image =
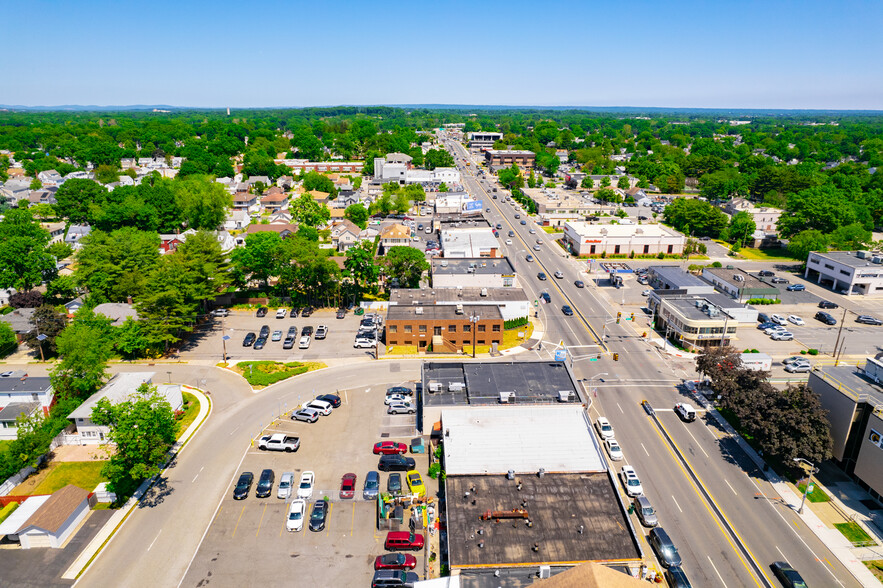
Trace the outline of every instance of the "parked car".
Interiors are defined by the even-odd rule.
[[[233,499],[238,500],[245,499],[249,494],[254,477],[253,473],[249,472],[243,472],[240,476],[235,487],[234,486]]]
[[[527,224],[525,220],[521,220],[520,223],[521,225],[525,225]]]
[[[316,330],[315,337],[317,340],[326,339],[328,331],[328,327],[324,325],[319,325]]]
[[[788,321],[796,325],[801,326],[805,325],[805,324],[804,320],[800,317],[796,315],[789,315],[788,317]]]
[[[386,396],[398,394],[400,395],[409,396],[413,395],[413,390],[408,387],[404,386],[393,386],[386,390]]]
[[[336,318],[339,319],[344,319],[346,315],[346,309],[344,308],[339,308],[336,312]]]
[[[319,419],[319,414],[316,410],[309,408],[302,408],[295,411],[291,414],[291,419],[305,422],[314,423]]]
[[[656,527],[650,530],[648,537],[648,541],[653,549],[660,563],[663,567],[680,566],[682,561],[677,549],[671,539],[662,527]]]
[[[414,494],[421,497],[426,495],[426,489],[419,471],[415,470],[407,471],[406,477],[406,481],[411,494]]]
[[[572,308],[568,305],[564,305],[561,309],[563,314],[566,316],[573,316],[573,312]]]
[[[801,356],[791,356],[782,361],[784,365],[787,365],[797,362],[807,362],[809,361],[805,358]]]
[[[276,319],[283,319],[286,317],[287,311],[285,308],[281,308],[276,311]]]
[[[878,326],[883,325],[883,320],[873,317],[869,315],[861,315],[856,318],[856,322],[863,324],[872,325]]]
[[[629,465],[622,466],[621,473],[622,481],[624,488],[629,496],[637,496],[643,494],[643,489],[640,481],[633,467]]]
[[[787,321],[786,321],[785,317],[782,316],[777,314],[774,314],[770,316],[770,321],[779,325],[786,325]]]
[[[772,322],[769,315],[765,313],[758,313],[758,319],[757,319],[759,323],[767,323]]]
[[[270,335],[270,329],[268,325],[263,325],[260,329],[259,334],[259,338],[263,338],[265,339],[269,337]]]
[[[762,277],[772,277],[775,275],[774,272],[767,270],[762,270],[758,272],[758,275]]]
[[[211,315],[215,317],[225,317],[229,316],[229,310],[224,308],[218,308],[211,311]]]
[[[356,473],[347,473],[342,476],[339,493],[339,497],[342,499],[352,499],[354,496],[357,478]]]
[[[253,349],[259,350],[264,348],[267,340],[265,337],[258,337],[254,342]]]
[[[412,554],[390,553],[376,557],[374,565],[374,570],[389,569],[397,570],[414,569],[416,566],[416,559]]]
[[[305,335],[300,338],[298,346],[299,346],[299,349],[307,349],[310,347],[311,343],[311,338],[309,335]]]
[[[687,578],[686,574],[680,566],[672,566],[665,571],[664,575],[668,583],[669,588],[692,588],[692,586]]]
[[[294,483],[294,474],[291,472],[284,472],[280,478],[280,482],[277,491],[277,498],[282,499],[286,499],[290,497]]]
[[[310,317],[314,310],[311,306],[307,306],[303,308],[301,312],[301,316],[305,318]]]
[[[260,307],[257,309],[256,316],[259,318],[264,317],[266,316],[268,312],[268,308],[264,307]]]
[[[272,333],[271,340],[275,342],[275,341],[279,341],[283,339],[282,338],[283,333],[281,330],[277,330]]]
[[[385,397],[384,403],[388,406],[394,404],[401,404],[410,402],[410,397],[399,394],[394,394]]]
[[[782,583],[787,588],[806,588],[807,584],[796,570],[795,570],[786,562],[778,561],[771,564],[771,568],[774,574]]]
[[[301,475],[297,493],[298,498],[308,499],[311,498],[315,481],[315,475],[313,471],[304,471]]]
[[[648,289],[646,289],[641,292],[641,296],[648,297],[652,290]]]
[[[317,532],[322,531],[325,527],[328,511],[328,503],[324,500],[318,500],[313,505],[310,517],[309,527],[310,531]]]
[[[258,482],[256,486],[255,495],[259,498],[264,498],[270,496],[275,483],[275,475],[273,469],[264,469],[261,474]]]
[[[643,525],[647,527],[656,527],[658,524],[658,520],[657,515],[648,498],[642,495],[634,497],[633,502],[635,512]]]
[[[771,335],[775,333],[778,333],[788,331],[785,327],[778,325],[769,328],[764,330],[764,334]]]
[[[389,531],[384,543],[384,548],[388,551],[419,551],[423,549],[425,540],[423,534],[410,533],[406,531]]]
[[[605,440],[605,446],[610,457],[614,461],[619,461],[623,459],[623,454],[620,446],[615,438],[609,438]]]
[[[598,417],[595,423],[596,428],[600,436],[605,439],[615,438],[613,427],[605,417]]]
[[[416,410],[414,405],[409,403],[396,403],[388,406],[387,412],[389,414],[414,414]]]
[[[301,336],[312,336],[313,334],[313,327],[308,325],[301,328]]]
[[[252,346],[256,340],[256,334],[253,332],[249,332],[245,337],[243,341],[243,346],[246,347]]]
[[[793,285],[789,285],[786,289],[788,291],[805,291],[806,289],[804,285],[802,284],[791,284]]]
[[[829,301],[823,300],[819,302],[818,307],[824,309],[834,309],[839,308],[837,304]]]
[[[341,405],[341,399],[338,395],[332,394],[325,394],[319,395],[316,399],[329,403],[333,408],[339,408]]]
[[[379,494],[380,480],[379,473],[375,471],[369,471],[366,476],[363,488],[363,498],[366,500],[374,500]]]
[[[407,452],[407,446],[403,443],[391,441],[383,441],[376,443],[373,447],[373,453],[376,455],[380,454],[384,455],[403,454]]]
[[[810,362],[795,362],[789,364],[785,366],[785,371],[791,373],[808,373],[812,370]]]
[[[390,494],[397,495],[402,494],[402,486],[401,473],[394,472],[389,474],[387,486],[387,490]]]
[[[772,340],[779,341],[792,341],[794,337],[793,334],[787,331],[783,331],[781,332],[777,332],[770,334]]]
[[[382,455],[379,460],[378,465],[378,470],[387,472],[392,471],[408,471],[414,469],[415,465],[415,459],[397,455]]]
[[[779,284],[788,283],[789,281],[788,279],[781,277],[775,277],[770,280],[772,284]]]
[[[828,325],[836,325],[837,323],[836,319],[830,314],[825,312],[820,311],[815,314],[815,318],[820,321]]]
[[[778,326],[774,323],[770,322],[763,322],[765,323],[760,323],[757,327],[758,330],[766,331],[768,329],[774,328]]]
[[[302,499],[296,499],[291,502],[286,523],[286,530],[292,532],[301,531],[303,528],[304,518],[306,510],[306,501]]]
[[[333,409],[332,405],[326,401],[320,400],[318,398],[310,401],[303,406],[303,408],[308,408],[313,409],[318,412],[322,416],[327,416],[331,414]]]
[[[293,349],[295,341],[295,337],[286,337],[283,342],[283,349],[286,350]]]

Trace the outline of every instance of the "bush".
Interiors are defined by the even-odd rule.
[[[805,355],[807,353],[806,350],[800,350],[800,354],[803,355]]]
[[[715,268],[719,268],[723,267],[722,263],[720,262],[713,262],[711,265],[711,267]]]
[[[19,503],[15,502],[11,502],[0,510],[0,523],[6,520],[18,507]]]
[[[504,321],[504,330],[509,330],[519,328],[525,326],[529,323],[528,317],[521,317],[521,318]]]
[[[819,354],[819,353],[818,349],[810,349],[806,352],[810,355],[815,356]]]
[[[250,362],[242,362],[237,365],[242,371],[243,376],[251,386],[268,386],[272,384],[294,376],[302,374],[308,371],[309,367],[299,362],[284,363],[271,361],[252,361]]]
[[[439,463],[434,463],[429,466],[428,473],[429,477],[433,479],[437,479],[441,471],[441,467]]]

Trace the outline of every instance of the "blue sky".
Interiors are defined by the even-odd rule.
[[[7,0],[4,12],[7,71],[0,89],[0,104],[49,105],[74,104],[118,105],[169,104],[178,106],[251,107],[357,104],[475,104],[769,108],[883,109],[883,1],[628,1],[508,1],[314,2],[254,0],[247,2],[209,1]]]

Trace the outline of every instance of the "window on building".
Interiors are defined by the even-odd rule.
[[[398,345],[398,340],[390,339],[389,341],[389,345]]]
[[[412,333],[412,325],[405,325],[404,328],[404,332],[407,333]]]
[[[648,254],[649,252],[649,245],[644,245],[643,248],[643,252],[644,254]]]
[[[419,333],[424,334],[427,332],[427,326],[425,325],[419,325]]]
[[[596,252],[596,247],[597,246],[593,245],[590,248],[590,254],[595,254]]]
[[[833,265],[825,264],[824,263],[824,267],[833,271],[834,267]]]
[[[514,284],[514,278],[512,278],[506,277],[508,278],[503,278],[503,287],[512,287]]]
[[[500,332],[501,330],[501,325],[497,324],[494,324],[492,327],[492,331],[495,332]]]
[[[439,336],[443,334],[442,333],[443,327],[439,326],[435,326],[434,329],[434,334],[435,336]]]
[[[456,325],[449,325],[447,329],[449,333],[456,333]]]
[[[614,254],[619,254],[620,252],[620,245],[615,245],[614,250]]]
[[[845,270],[840,270],[840,274],[847,276],[851,275],[849,274],[851,273]]]
[[[389,325],[388,329],[389,331],[389,333],[397,333],[397,325]]]
[[[468,333],[471,332],[471,325],[469,324],[464,324],[463,327],[463,331],[464,333]]]
[[[668,245],[667,249],[667,253],[669,254],[673,253],[673,245]]]
[[[486,325],[480,324],[477,327],[477,331],[480,333],[486,332]]]
[[[477,345],[485,345],[486,343],[487,342],[483,339],[479,339],[477,342]]]

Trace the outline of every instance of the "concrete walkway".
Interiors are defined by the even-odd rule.
[[[183,390],[192,394],[200,400],[200,409],[196,418],[180,438],[172,447],[169,452],[167,462],[159,475],[144,481],[125,505],[115,512],[104,526],[62,575],[63,579],[73,580],[85,571],[114,533],[123,523],[157,478],[164,474],[169,464],[174,458],[185,446],[209,416],[211,409],[211,402],[202,391],[184,384]]]

